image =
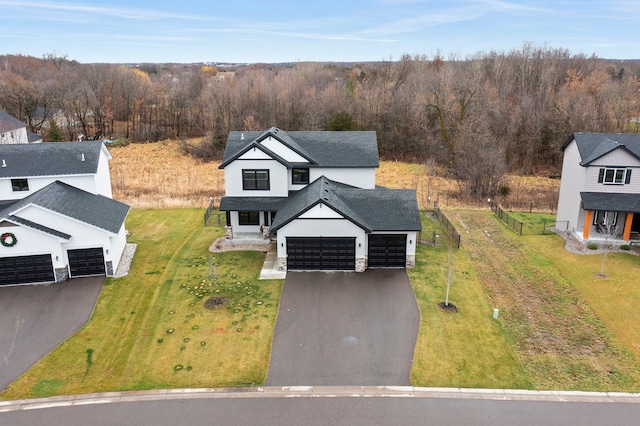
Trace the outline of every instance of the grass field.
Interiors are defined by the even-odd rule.
[[[264,383],[269,362],[272,337],[282,285],[282,280],[258,282],[257,278],[264,259],[264,253],[245,252],[209,253],[208,246],[223,232],[221,227],[202,227],[202,209],[180,210],[132,210],[127,221],[127,228],[131,233],[129,241],[139,244],[130,274],[122,279],[107,279],[90,322],[80,331],[39,362],[0,395],[4,399],[123,390],[166,388],[228,386],[243,386]],[[204,302],[213,295],[229,298],[226,306],[216,310],[205,309]],[[210,278],[209,260],[217,277],[217,285]]]
[[[463,234],[463,250],[453,250],[454,281],[449,300],[458,307],[459,313],[445,312],[436,305],[446,297],[442,266],[446,264],[447,247],[419,245],[415,269],[408,270],[422,315],[411,374],[411,382],[417,386],[555,389],[603,391],[640,391],[640,319],[636,313],[640,300],[636,287],[640,258],[631,255],[610,253],[607,262],[608,279],[596,278],[602,256],[569,254],[562,249],[563,240],[557,235],[520,237],[506,227],[488,211],[451,210],[446,213]],[[58,347],[0,394],[0,399],[16,399],[91,392],[161,388],[243,386],[264,384],[283,281],[257,281],[264,254],[256,252],[209,253],[208,246],[224,232],[221,226],[202,227],[202,209],[132,210],[127,221],[131,241],[139,244],[129,277],[107,280],[91,320],[81,331]],[[228,298],[226,307],[214,310],[205,309],[204,302],[212,296]],[[439,225],[423,215],[423,227],[438,231]],[[493,308],[500,308],[499,320],[492,319]]]
[[[110,162],[114,198],[130,205],[134,208],[150,208],[207,207],[211,196],[217,203],[224,192],[224,172],[218,168],[220,162],[203,162],[183,153],[176,141],[167,141],[143,144],[131,144],[127,146],[109,148],[113,158]],[[461,207],[471,203],[475,206],[486,204],[485,200],[465,200],[460,197],[458,183],[446,177],[445,171],[438,167],[431,165],[406,163],[397,161],[381,161],[376,173],[376,184],[392,188],[408,188],[415,189],[420,208],[432,208],[436,203],[443,207]],[[555,204],[559,187],[559,180],[539,177],[507,175],[503,177],[502,184],[512,189],[512,193],[506,201],[518,203],[533,201],[545,206]]]
[[[536,389],[573,389],[597,391],[640,391],[640,369],[632,354],[625,348],[624,339],[613,327],[607,328],[608,322],[596,306],[601,295],[585,298],[587,285],[582,271],[588,270],[594,272],[588,257],[573,257],[574,263],[565,262],[561,268],[550,258],[563,258],[563,250],[556,235],[520,237],[506,228],[492,213],[484,211],[448,211],[448,217],[455,222],[463,234],[463,247],[469,257],[482,285],[496,307],[501,310],[500,321],[511,343],[515,346],[517,355],[526,375]],[[633,289],[627,287],[624,292],[633,293]],[[552,243],[557,250],[550,250]]]
[[[442,267],[447,264],[447,248],[420,245],[418,249],[416,269],[408,270],[421,312],[421,321],[411,374],[411,382],[415,386],[503,388],[531,388],[532,384],[522,369],[512,346],[509,342],[500,323],[492,319],[492,302],[484,291],[466,252],[457,250],[452,251],[455,279],[451,286],[449,301],[458,308],[458,313],[444,311],[437,304],[445,300],[446,287]],[[433,229],[434,223],[424,223]]]

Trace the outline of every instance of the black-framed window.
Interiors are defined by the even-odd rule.
[[[259,217],[259,212],[255,211],[240,211],[238,212],[239,218],[239,225],[258,225],[260,224]]]
[[[598,182],[606,184],[619,185],[629,184],[631,176],[631,169],[621,168],[600,168]]]
[[[243,169],[242,172],[243,186],[243,190],[270,190],[269,170],[265,169],[251,170]]]
[[[293,168],[292,171],[292,183],[295,184],[309,184],[309,169],[307,168]]]
[[[29,191],[28,180],[26,179],[11,179],[12,189],[14,192],[25,191]]]
[[[593,217],[593,224],[597,226],[610,227],[617,225],[617,219],[618,213],[611,211],[595,211]]]

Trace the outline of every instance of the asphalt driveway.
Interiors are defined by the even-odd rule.
[[[61,283],[45,285],[34,285],[7,287],[0,287],[0,390],[4,389],[14,380],[62,342],[86,324],[90,317],[106,277],[88,277],[72,279]]]
[[[375,385],[410,385],[409,377],[419,322],[419,309],[405,269],[376,269],[362,273],[344,272],[288,272],[281,300],[274,338],[270,366],[266,385],[273,386],[311,385],[316,386]]]

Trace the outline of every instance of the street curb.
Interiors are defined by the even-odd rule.
[[[7,401],[0,401],[0,413],[3,412],[84,405],[129,402],[186,399],[230,398],[362,398],[373,398],[378,397],[471,399],[488,400],[609,403],[640,403],[640,393],[606,392],[554,391],[517,390],[507,389],[442,388],[432,387],[390,386],[266,386],[264,387],[172,389],[160,390],[110,392]]]

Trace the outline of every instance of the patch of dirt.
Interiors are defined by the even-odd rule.
[[[227,303],[229,299],[226,297],[210,297],[210,298],[206,300],[204,304],[205,308],[210,309],[218,309],[222,307]]]
[[[446,311],[449,312],[457,313],[458,311],[458,309],[454,304],[450,303],[448,305],[444,302],[439,302],[438,305],[441,309]]]
[[[254,251],[267,252],[270,245],[264,244],[233,244],[229,243],[225,237],[220,237],[213,242],[209,249],[210,252],[240,251]]]

